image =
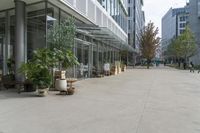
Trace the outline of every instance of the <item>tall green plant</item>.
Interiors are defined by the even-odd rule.
[[[48,36],[48,42],[50,49],[54,49],[55,48],[60,50],[65,51],[68,49],[72,48],[74,45],[74,40],[76,32],[75,19],[73,17],[69,17],[71,18],[66,19],[62,22],[59,24],[55,24],[55,26],[54,26],[49,29]]]
[[[58,26],[58,24],[51,28],[48,35],[48,41],[50,50],[56,55],[53,56],[57,59],[56,62],[56,66],[60,68],[60,69],[65,68],[67,69],[68,68],[74,65],[77,65],[78,63],[76,56],[73,54],[72,49],[74,45],[74,40],[76,32],[76,30],[75,21],[73,17],[72,17],[65,20],[60,24]]]

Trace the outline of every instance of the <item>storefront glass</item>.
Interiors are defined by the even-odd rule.
[[[5,53],[4,55],[5,50],[4,52],[5,46],[5,12],[1,12],[3,13],[0,13],[0,80],[3,73],[3,66],[5,61],[4,60]]]
[[[33,51],[39,48],[43,48],[46,47],[46,25],[45,4],[43,1],[42,3],[31,5],[26,7],[27,15],[27,59],[30,59],[32,56]]]

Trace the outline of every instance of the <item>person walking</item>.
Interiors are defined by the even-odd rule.
[[[190,62],[189,69],[190,67],[190,72],[193,72],[194,74],[194,66],[193,62]]]
[[[184,60],[183,65],[184,70],[186,70],[186,66],[187,64]]]

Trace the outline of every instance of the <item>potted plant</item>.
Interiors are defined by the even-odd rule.
[[[51,75],[48,69],[47,68],[43,68],[37,64],[36,64],[32,62],[28,62],[28,63],[22,65],[21,70],[21,72],[25,74],[28,79],[33,83],[37,91],[39,96],[44,96],[47,94],[47,90],[48,91],[51,84]]]
[[[45,96],[47,93],[52,83],[52,76],[50,72],[50,69],[53,65],[54,60],[53,56],[53,52],[46,48],[42,48],[44,49],[39,49],[35,51],[34,50],[33,58],[26,63],[22,64],[21,69],[20,67],[20,72],[25,74],[26,79],[27,79],[32,82],[35,87],[37,90],[39,96]]]
[[[58,62],[56,63],[60,65],[58,66],[63,66],[60,69],[61,72],[63,69],[67,69],[74,66],[74,65],[78,65],[79,64],[77,59],[76,57],[71,50],[66,50],[66,52],[60,51],[55,49],[54,54],[55,52],[57,56],[55,57],[59,60],[57,60]],[[60,79],[56,79],[55,85],[56,89],[62,91],[66,91],[67,89],[67,82],[64,75],[64,77],[60,76],[62,77]]]
[[[67,84],[65,76],[66,70],[67,69],[75,65],[77,65],[79,64],[76,57],[75,56],[72,51],[74,44],[74,40],[76,32],[76,30],[74,18],[70,18],[68,19],[67,19],[60,24],[53,26],[49,33],[48,38],[48,43],[51,50],[55,55],[56,62],[54,63],[57,65],[53,66],[59,69],[59,70],[60,76],[57,76],[60,78],[57,78],[55,82],[55,86],[56,90],[65,91],[67,90]]]
[[[122,62],[121,65],[121,69],[124,73],[126,71],[126,67],[125,63]]]
[[[15,83],[13,82],[15,82],[14,67],[15,63],[13,59],[11,58],[7,60],[7,62],[8,74],[3,76],[2,79],[3,86],[7,89],[10,88],[14,88],[15,87]]]

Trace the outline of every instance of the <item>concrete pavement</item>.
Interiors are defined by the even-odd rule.
[[[102,78],[90,79],[80,81],[76,83],[76,94],[72,96],[64,96],[56,95],[57,92],[52,92],[45,98],[36,97],[31,93],[23,93],[19,95],[10,91],[0,91],[0,133],[200,133],[200,74],[185,71],[162,67],[158,69],[133,69],[119,75]]]

